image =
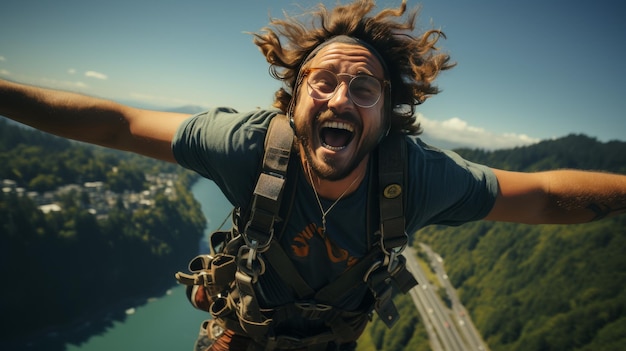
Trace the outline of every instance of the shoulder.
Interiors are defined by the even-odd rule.
[[[433,167],[437,169],[450,171],[456,169],[468,171],[488,174],[489,176],[493,175],[493,171],[489,167],[473,162],[462,157],[454,151],[435,147],[424,142],[420,139],[416,137],[406,136],[405,138],[408,145],[408,159],[416,163],[414,166]]]
[[[419,214],[413,224],[419,227],[427,224],[438,223],[442,224],[455,225],[484,217],[491,208],[497,194],[498,185],[496,176],[491,168],[465,159],[456,152],[437,148],[427,144],[415,137],[406,137],[407,144],[408,174],[409,205],[414,212]]]
[[[277,110],[257,110],[241,113],[231,108],[220,107],[207,110],[190,117],[181,124],[177,131],[176,138],[178,139],[186,135],[189,136],[208,135],[217,137],[222,136],[231,136],[240,133],[254,132],[259,131],[263,132],[267,130],[270,120],[280,112]]]
[[[260,142],[262,147],[264,137],[271,119],[280,112],[276,110],[256,110],[245,113],[240,113],[230,108],[214,108],[190,117],[180,125],[173,139],[172,146],[177,161],[181,162],[190,150],[200,150],[204,152],[224,152],[253,147]]]
[[[245,113],[240,113],[233,109],[227,108],[215,108],[195,115],[185,120],[179,128],[172,143],[173,154],[180,165],[216,182],[232,203],[239,203],[247,198],[245,193],[251,189],[255,181],[259,163],[264,151],[264,143],[269,123],[281,111],[275,110],[256,110]]]

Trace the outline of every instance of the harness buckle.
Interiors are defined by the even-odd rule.
[[[380,246],[381,250],[385,255],[385,260],[384,264],[387,265],[388,272],[393,272],[397,268],[398,264],[398,256],[405,250],[408,245],[408,235],[405,230],[403,233],[404,235],[401,240],[396,240],[396,243],[401,244],[397,246],[387,247],[384,236],[380,232]]]
[[[299,303],[295,303],[295,305],[301,313],[302,316],[306,319],[310,319],[314,320],[323,318],[326,314],[332,311],[333,307],[329,305],[305,302],[301,302]]]
[[[267,234],[252,227],[250,223],[247,223],[243,232],[241,234],[247,247],[259,252],[264,252],[268,249],[271,242],[273,238],[274,234],[273,221],[272,224]],[[265,239],[262,242],[261,239]]]
[[[196,273],[200,273],[198,272],[209,270],[212,262],[214,258],[212,255],[199,255],[192,259],[188,265],[188,268],[191,272]]]
[[[391,251],[398,250],[400,254],[408,245],[408,235],[405,230],[402,237],[399,237],[394,240],[385,241],[385,235],[380,231],[376,232],[380,237],[380,247],[384,254],[391,255]],[[393,245],[392,243],[393,242],[397,245]]]

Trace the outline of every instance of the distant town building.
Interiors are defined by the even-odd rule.
[[[86,182],[82,185],[76,184],[70,184],[64,185],[53,191],[49,191],[42,193],[27,190],[18,186],[16,181],[9,179],[5,179],[1,181],[1,186],[3,194],[16,194],[19,196],[26,196],[38,205],[39,210],[45,213],[62,211],[59,201],[59,197],[73,193],[78,195],[83,194],[88,194],[88,200],[81,204],[88,212],[100,218],[105,218],[108,214],[111,208],[117,205],[120,199],[126,209],[131,210],[154,206],[154,196],[161,192],[171,199],[175,198],[176,194],[174,184],[177,179],[177,174],[161,173],[157,175],[146,175],[146,181],[150,184],[148,188],[138,193],[129,192],[119,193],[115,193],[107,189],[106,183],[100,181]]]

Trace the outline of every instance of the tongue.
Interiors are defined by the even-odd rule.
[[[348,144],[351,134],[350,132],[342,129],[324,128],[322,131],[322,139],[324,142],[326,144],[333,147],[342,147]]]

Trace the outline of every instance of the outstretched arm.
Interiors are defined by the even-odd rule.
[[[515,222],[534,224],[561,224],[582,223],[597,220],[626,212],[626,176],[622,175],[594,172],[570,170],[562,170],[532,173],[512,172],[494,169],[499,183],[499,194],[493,209],[485,219],[489,220]]]
[[[179,124],[188,116],[184,114],[154,111],[134,108],[106,100],[73,93],[41,88],[0,80],[0,115],[44,131],[63,137],[121,150],[128,151],[171,162],[175,162],[170,145],[174,134]]]

